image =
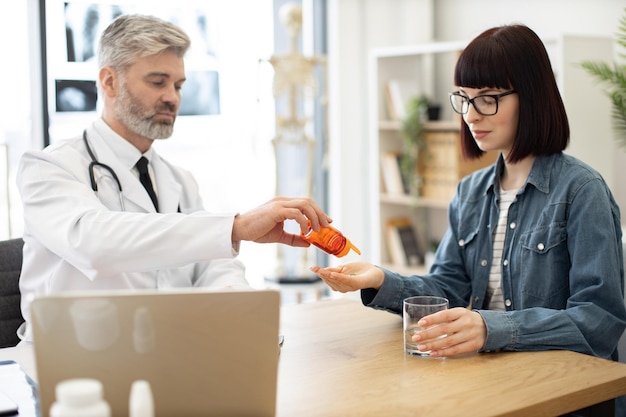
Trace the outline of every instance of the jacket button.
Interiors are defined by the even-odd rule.
[[[505,266],[508,266],[509,262],[508,259],[506,259],[503,261],[503,265]]]
[[[484,267],[487,266],[488,263],[487,260],[483,259],[482,261],[481,259],[480,265]]]
[[[458,242],[459,246],[463,247],[465,244],[465,243],[464,239],[460,239]]]
[[[509,227],[511,228],[509,229],[514,229],[516,228],[516,224],[515,222],[511,222]]]
[[[506,299],[504,303],[505,303],[505,306],[510,307],[511,305],[512,304],[510,299]]]
[[[539,243],[537,246],[537,248],[541,251],[542,251],[546,248],[545,247],[543,243]]]

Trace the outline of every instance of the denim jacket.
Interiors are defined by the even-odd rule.
[[[496,164],[465,177],[459,184],[448,211],[449,225],[436,254],[433,267],[426,276],[405,276],[383,269],[386,278],[379,291],[364,289],[361,294],[364,305],[400,314],[404,297],[423,294],[443,296],[449,299],[451,307],[470,307],[481,314],[486,325],[487,337],[483,350],[530,351],[564,349],[617,360],[617,344],[626,326],[626,311],[623,298],[623,271],[622,233],[619,209],[607,185],[597,172],[577,159],[561,153],[537,157],[525,185],[520,188],[508,211],[508,224],[502,256],[502,288],[506,312],[487,310],[486,294],[493,251],[492,240],[499,213],[499,178],[503,168],[502,155]]]

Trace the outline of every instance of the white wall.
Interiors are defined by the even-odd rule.
[[[367,146],[367,91],[368,87],[367,68],[367,50],[376,47],[413,44],[433,40],[470,40],[488,27],[515,22],[527,24],[543,38],[557,38],[565,34],[578,34],[614,37],[626,4],[623,0],[526,0],[522,2],[513,0],[423,0],[419,1],[399,0],[329,0],[329,25],[330,99],[331,167],[330,212],[337,224],[363,252],[361,259],[368,260],[369,242],[369,230],[378,226],[369,224],[370,187],[366,180],[370,161]],[[623,211],[626,210],[626,193],[619,169],[626,159],[623,151],[614,151],[614,159],[608,165],[616,167],[607,180],[614,185],[614,192]]]
[[[514,0],[436,0],[434,4],[435,8],[435,35],[438,40],[470,39],[491,26],[514,23],[526,24],[543,37],[549,38],[556,37],[563,33],[613,36],[617,30],[619,19],[623,16],[626,5],[625,0],[526,0],[522,1]]]
[[[15,181],[16,161],[25,150],[42,143],[41,128],[41,108],[31,106],[33,95],[38,93],[33,81],[38,82],[37,77],[33,78],[38,58],[36,46],[38,41],[38,31],[30,31],[30,21],[35,19],[35,0],[6,3],[0,17],[0,43],[3,53],[3,63],[0,67],[0,77],[3,81],[2,98],[0,102],[0,144],[6,144],[8,151],[8,162],[0,161],[0,169],[8,173],[8,194],[0,193],[0,240],[21,235],[22,226],[21,213],[21,205],[17,191],[13,185]],[[33,42],[33,47],[29,49],[29,42]],[[11,215],[10,219],[6,217],[8,211]]]
[[[368,170],[368,82],[368,51],[372,48],[394,45],[410,45],[431,40],[433,32],[432,0],[329,0],[328,60],[329,64],[329,144],[330,151],[329,212],[338,226],[364,254],[360,258],[350,253],[341,262],[357,259],[370,260],[368,254],[372,253],[368,231],[378,225],[370,225]]]

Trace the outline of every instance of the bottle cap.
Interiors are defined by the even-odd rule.
[[[129,408],[129,417],[154,417],[155,413],[153,396],[149,382],[144,380],[138,380],[133,382],[131,388]]]
[[[101,401],[103,397],[103,387],[101,382],[94,379],[81,378],[77,379],[72,379],[63,381],[57,384],[56,389],[56,397],[58,401],[71,406],[83,406]]]

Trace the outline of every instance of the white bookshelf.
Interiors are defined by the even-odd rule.
[[[426,269],[422,266],[416,267],[391,263],[391,258],[385,236],[385,226],[392,218],[407,217],[414,226],[421,251],[425,251],[432,240],[439,240],[445,230],[448,201],[387,193],[381,179],[381,169],[380,155],[386,152],[401,152],[403,144],[400,134],[401,120],[391,120],[387,105],[386,87],[389,80],[397,80],[406,90],[407,98],[421,94],[428,96],[430,100],[441,105],[441,121],[427,122],[427,129],[458,128],[460,122],[453,115],[448,105],[447,93],[453,89],[452,80],[452,68],[458,54],[467,42],[441,42],[416,45],[375,49],[370,52],[369,79],[369,99],[370,138],[369,149],[371,169],[369,183],[374,191],[371,194],[372,252],[376,263],[402,273],[424,273]]]

